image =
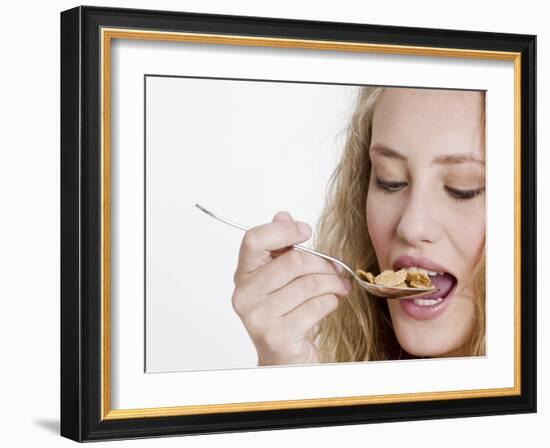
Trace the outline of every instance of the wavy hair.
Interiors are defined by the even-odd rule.
[[[376,104],[385,88],[381,87],[364,87],[359,90],[347,134],[342,156],[328,182],[324,209],[318,221],[313,243],[316,249],[336,256],[349,265],[373,272],[379,272],[377,258],[367,229],[366,206],[371,167],[369,153],[373,115]],[[350,362],[412,358],[401,347],[396,338],[386,300],[373,297],[354,282],[352,291],[344,298],[340,300],[338,308],[323,319],[315,328],[313,334],[319,347],[322,362]],[[485,355],[485,257],[483,253],[473,276],[473,286],[475,301],[475,317],[467,347],[470,356]]]

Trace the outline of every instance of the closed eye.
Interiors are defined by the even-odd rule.
[[[381,190],[388,193],[398,192],[399,191],[403,188],[407,186],[407,182],[399,181],[395,181],[383,180],[379,178],[376,178],[375,181],[376,186]]]
[[[472,199],[478,196],[484,192],[486,188],[482,187],[476,189],[464,190],[457,189],[446,186],[445,185],[445,189],[450,196],[455,199],[459,201],[467,200]]]

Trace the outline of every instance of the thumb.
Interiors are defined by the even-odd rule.
[[[286,211],[278,211],[273,218],[272,222],[281,221],[293,221],[293,219],[290,213]]]
[[[294,220],[290,213],[286,211],[278,211],[274,216],[272,220],[272,222],[281,221],[294,221]],[[292,248],[289,246],[284,248],[271,251],[271,256],[275,258],[285,253]]]

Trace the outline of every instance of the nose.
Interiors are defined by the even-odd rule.
[[[410,193],[404,206],[397,228],[397,236],[403,240],[408,244],[414,246],[419,246],[423,244],[436,242],[439,238],[441,233],[441,226],[438,218],[437,201],[430,200],[430,196],[427,192],[417,191],[413,189]]]

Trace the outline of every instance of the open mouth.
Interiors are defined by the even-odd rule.
[[[399,258],[393,263],[394,269],[404,269],[408,271],[418,271],[427,274],[436,290],[432,292],[413,298],[399,300],[400,306],[406,314],[413,318],[422,320],[427,319],[432,319],[440,315],[447,307],[457,283],[457,278],[452,274],[448,272],[441,266],[430,260],[423,258],[404,256]]]
[[[454,289],[457,282],[456,277],[446,272],[441,273],[428,274],[433,285],[437,288],[436,291],[419,297],[399,300],[400,305],[402,309],[408,316],[418,320],[424,320],[433,319],[439,316],[447,307],[451,299],[451,293]]]
[[[422,296],[416,299],[409,299],[415,301],[420,305],[432,305],[440,302],[446,298],[457,282],[456,278],[452,274],[445,272],[440,273],[430,272],[428,274],[432,284],[436,288],[436,291]]]

